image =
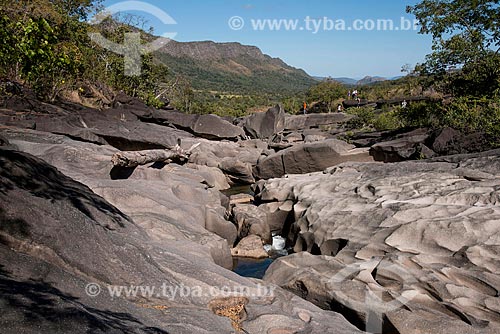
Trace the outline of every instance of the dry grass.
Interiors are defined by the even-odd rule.
[[[208,305],[209,309],[215,314],[219,316],[223,316],[229,318],[234,329],[239,332],[247,332],[242,328],[242,323],[246,318],[246,312],[245,307],[249,302],[248,298],[242,297],[230,297],[226,298],[220,298],[212,300]]]

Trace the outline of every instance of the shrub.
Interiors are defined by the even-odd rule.
[[[373,125],[378,131],[395,130],[403,127],[404,125],[399,115],[400,111],[400,107],[399,109],[383,112],[374,118]]]
[[[351,129],[362,129],[372,127],[375,119],[374,109],[370,107],[361,107],[359,108],[353,108],[347,109],[347,113],[357,116],[357,117],[353,119],[348,122],[347,127]]]

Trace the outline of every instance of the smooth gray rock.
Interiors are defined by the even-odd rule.
[[[259,259],[267,258],[269,257],[268,253],[264,250],[263,245],[263,241],[259,236],[255,235],[249,235],[241,240],[235,248],[231,249],[231,254],[236,257]]]
[[[260,237],[265,244],[272,244],[272,237],[270,228],[268,222],[266,212],[255,205],[249,204],[241,204],[235,206],[232,211],[234,219],[238,226],[238,238],[244,238],[250,235],[256,235]]]
[[[264,211],[266,215],[268,224],[271,231],[278,234],[281,234],[286,224],[293,209],[293,201],[287,201],[285,202],[279,202],[267,203],[259,205],[258,208]]]
[[[182,141],[182,147],[187,150],[194,144],[200,144],[197,148],[193,150],[193,154],[190,156],[189,163],[219,168],[227,175],[229,181],[238,184],[251,184],[255,181],[253,174],[253,167],[257,164],[259,157],[264,156],[267,152],[267,145],[260,140],[242,141],[237,143],[233,142],[216,142],[198,138],[189,138]]]
[[[229,178],[233,184],[252,184],[256,181],[253,175],[252,165],[249,163],[244,163],[237,159],[233,158],[225,158],[220,162],[219,167]]]
[[[162,333],[229,333],[233,331],[230,319],[216,315],[208,306],[217,302],[222,297],[236,298],[243,291],[246,298],[246,318],[240,325],[249,333],[273,333],[285,329],[315,333],[360,333],[337,314],[324,311],[278,288],[268,285],[257,285],[256,281],[241,277],[216,265],[208,259],[209,255],[200,244],[187,240],[155,240],[129,217],[84,185],[74,181],[39,159],[24,153],[0,149],[0,268],[0,322],[4,333]],[[146,294],[138,293],[137,297],[111,296],[108,287],[148,287],[158,293]],[[91,283],[100,285],[95,289],[89,289]],[[88,293],[101,291],[94,297]]]
[[[276,260],[266,273],[265,280],[286,288],[324,308],[340,312],[360,328],[376,329],[381,326],[387,331],[396,330],[401,333],[496,333],[500,327],[500,309],[495,299],[500,289],[500,223],[500,191],[500,159],[497,150],[480,154],[438,158],[430,161],[387,164],[373,163],[345,163],[320,173],[305,175],[290,175],[286,178],[269,180],[258,185],[262,192],[255,197],[280,202],[286,199],[293,201],[293,213],[295,220],[288,242],[295,243],[295,251],[306,251]],[[375,319],[386,319],[383,325]]]
[[[76,180],[85,184],[130,217],[140,226],[146,230],[151,238],[157,240],[192,240],[198,242],[205,251],[209,259],[225,267],[231,268],[231,260],[229,246],[227,241],[207,231],[207,220],[210,228],[222,233],[224,229],[215,229],[214,221],[224,220],[225,209],[221,205],[219,193],[216,189],[207,189],[206,181],[202,174],[195,170],[179,166],[166,165],[159,169],[151,166],[141,166],[134,169],[128,169],[122,177],[112,180],[114,171],[110,158],[117,150],[111,147],[75,141],[64,137],[31,130],[9,129],[2,129],[2,133],[21,150],[37,156],[57,167],[60,171]],[[229,237],[229,242],[234,244],[235,227],[233,233],[224,233],[223,237]],[[219,216],[218,220],[207,214],[207,210],[215,210]]]

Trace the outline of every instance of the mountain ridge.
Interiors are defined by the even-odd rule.
[[[189,78],[194,89],[205,89],[226,92],[237,92],[242,93],[257,92],[272,93],[277,92],[292,93],[307,89],[316,81],[303,70],[289,65],[279,58],[274,58],[264,53],[256,46],[246,45],[236,42],[229,42],[221,43],[209,41],[180,42],[172,40],[155,53],[158,60],[167,66],[173,75],[180,75]]]
[[[346,85],[356,86],[360,86],[369,85],[379,82],[396,80],[402,78],[402,76],[398,76],[389,78],[378,76],[365,76],[365,77],[361,79],[357,79],[348,77],[326,77],[314,76],[312,77],[318,81],[321,81],[329,79],[339,82]]]

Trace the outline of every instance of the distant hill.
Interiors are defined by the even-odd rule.
[[[369,85],[374,83],[379,82],[390,80],[395,80],[400,78],[402,77],[397,77],[389,79],[383,77],[375,76],[374,77],[370,76],[367,76],[360,80],[352,78],[346,77],[331,78],[331,79],[346,85],[357,86]],[[317,77],[317,76],[313,78],[319,81],[320,81],[328,79],[327,77]]]
[[[358,80],[351,78],[343,77],[339,77],[341,78],[334,78],[334,80],[342,83],[348,85],[356,85],[358,82]]]
[[[155,53],[158,60],[168,66],[172,74],[187,76],[195,89],[239,93],[292,93],[305,90],[315,83],[316,81],[304,71],[288,65],[279,58],[273,58],[262,53],[260,49],[254,46],[248,46],[237,43],[216,43],[211,41],[195,42],[182,42],[172,41]]]
[[[362,79],[357,82],[357,85],[368,85],[373,84],[379,82],[385,81],[389,80],[387,78],[379,77],[375,76],[375,77],[370,76],[366,76],[366,77]]]
[[[352,78],[342,77],[337,78],[327,77],[313,76],[314,79],[318,81],[331,80],[333,80],[341,83],[347,85],[356,85],[358,80]]]

